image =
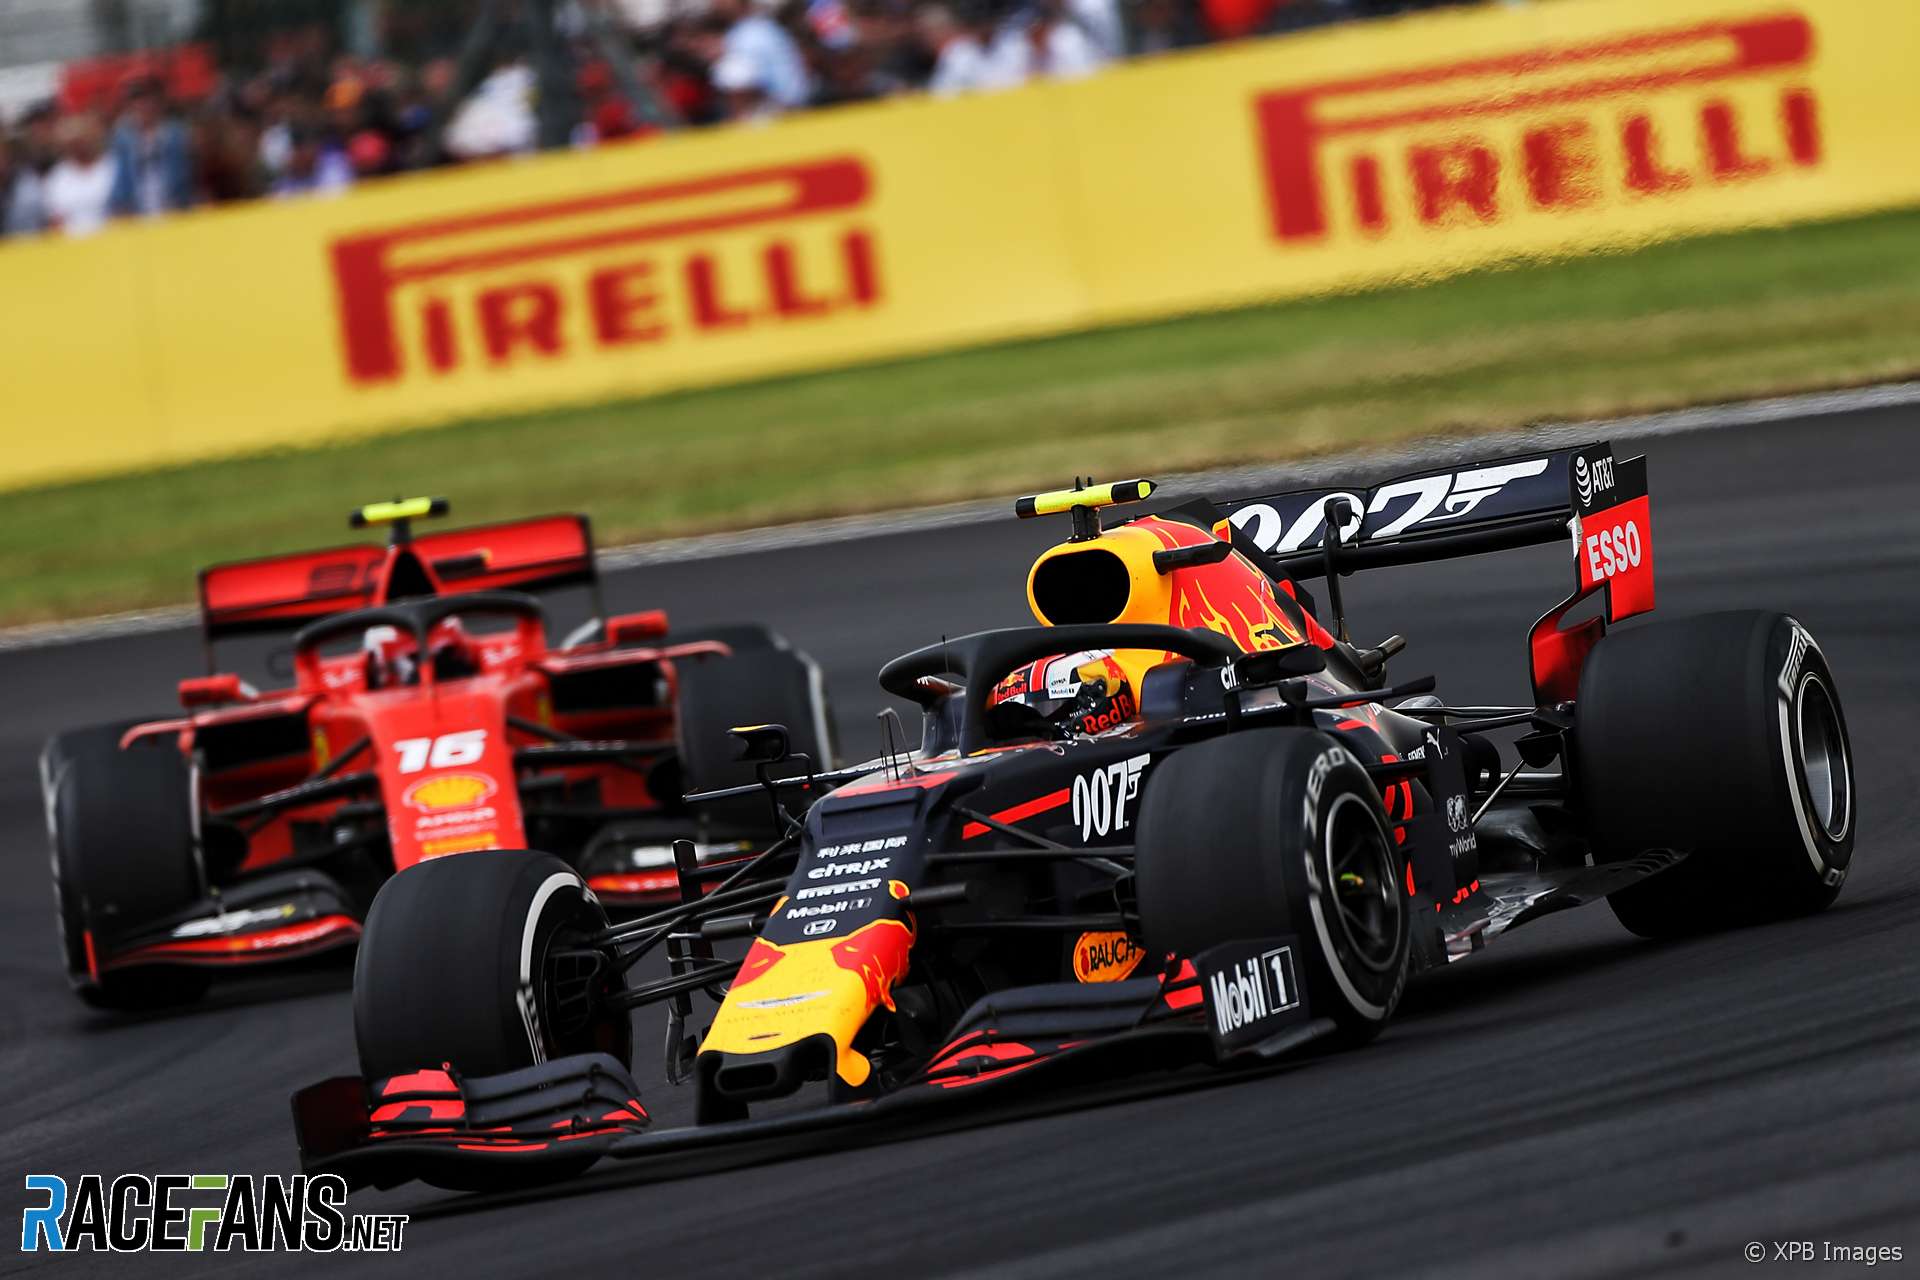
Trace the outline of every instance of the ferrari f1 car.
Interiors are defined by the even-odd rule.
[[[670,636],[663,611],[604,617],[588,520],[564,515],[413,535],[411,522],[446,511],[443,498],[362,507],[353,526],[387,525],[389,541],[214,566],[200,573],[199,590],[208,673],[179,682],[183,717],[70,730],[47,743],[41,765],[65,966],[76,991],[91,1004],[123,1008],[175,1003],[200,995],[217,969],[280,961],[357,943],[374,892],[395,871],[461,852],[535,845],[563,856],[605,904],[641,906],[677,898],[671,835],[751,848],[771,837],[764,805],[681,803],[684,790],[722,788],[754,776],[732,759],[728,727],[753,717],[781,717],[812,762],[828,763],[828,710],[816,666],[763,626],[737,625]],[[262,693],[214,662],[215,643],[240,634],[292,630],[290,689]],[[551,649],[542,605],[525,591],[574,584],[590,589],[597,617]]]
[[[1383,1030],[1413,975],[1456,961],[1539,916],[1605,898],[1629,930],[1660,938],[1822,909],[1841,891],[1857,824],[1848,737],[1834,676],[1806,627],[1781,613],[1731,613],[1608,630],[1653,605],[1653,542],[1644,463],[1597,445],[1406,477],[1377,487],[1182,506],[1102,529],[1100,507],[1148,495],[1144,480],[1021,499],[1020,515],[1068,514],[1072,536],[1037,559],[1026,586],[1039,627],[985,632],[934,644],[887,663],[881,686],[922,709],[921,745],[837,773],[775,768],[790,749],[778,725],[737,732],[771,796],[793,809],[784,835],[759,853],[714,866],[679,846],[680,904],[614,925],[584,877],[557,858],[498,852],[415,866],[385,885],[370,914],[354,991],[359,1073],[303,1089],[293,1103],[304,1165],[381,1186],[416,1177],[454,1188],[562,1175],[593,1163],[870,1123],[1086,1064],[1255,1063],[1312,1043],[1358,1045]],[[1344,634],[1339,577],[1352,571],[1553,541],[1571,545],[1576,585],[1530,632],[1531,706],[1441,702],[1431,676],[1391,685],[1384,672],[1404,640],[1357,647]],[[695,1124],[652,1133],[632,1074],[630,1009],[666,1004],[666,1077],[693,1089]],[[665,954],[665,976],[628,979],[648,954]],[[718,1004],[700,1035],[690,1033],[706,997]],[[1324,611],[1306,592],[1324,578]]]

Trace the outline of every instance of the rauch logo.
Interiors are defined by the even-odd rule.
[[[347,376],[360,385],[393,383],[409,371],[410,358],[430,372],[445,374],[481,358],[492,366],[569,354],[570,345],[606,350],[646,347],[685,331],[723,333],[800,322],[877,304],[881,290],[872,232],[850,216],[869,202],[872,181],[864,163],[842,157],[615,190],[587,197],[514,206],[350,236],[331,245]],[[760,234],[749,256],[720,254],[714,235],[738,231]]]
[[[1272,232],[1284,245],[1323,242],[1343,220],[1367,237],[1387,233],[1397,218],[1436,228],[1489,225],[1525,210],[1555,212],[1747,181],[1813,168],[1821,162],[1822,147],[1815,94],[1794,74],[1811,63],[1814,33],[1803,15],[1779,13],[1748,20],[1717,22],[1267,92],[1254,99]],[[1756,105],[1748,80],[1769,91],[1767,109]]]

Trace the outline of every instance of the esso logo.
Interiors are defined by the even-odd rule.
[[[1624,526],[1618,525],[1589,534],[1585,540],[1588,575],[1595,582],[1603,581],[1641,565],[1643,557],[1643,539],[1636,520],[1628,520]]]

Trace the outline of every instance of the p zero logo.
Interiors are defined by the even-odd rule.
[[[331,249],[347,377],[359,385],[393,384],[416,366],[443,375],[482,359],[492,367],[569,355],[574,347],[612,351],[648,348],[681,333],[723,334],[812,320],[877,304],[882,290],[872,232],[851,216],[868,203],[872,189],[867,167],[857,159],[840,157],[487,211],[342,238]],[[714,235],[744,231],[751,239],[723,255]]]
[[[1429,228],[1489,225],[1527,211],[1556,213],[1608,203],[1661,197],[1816,167],[1823,157],[1816,99],[1801,77],[1813,57],[1813,31],[1805,16],[1785,12],[1322,83],[1264,93],[1254,101],[1273,235],[1284,244],[1322,242],[1340,221],[1371,237],[1408,220]]]

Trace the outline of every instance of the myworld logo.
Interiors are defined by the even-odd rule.
[[[346,1214],[347,1183],[339,1175],[126,1174],[110,1177],[90,1172],[72,1182],[60,1175],[28,1174],[24,1180],[30,1198],[37,1192],[47,1202],[23,1210],[20,1248],[24,1252],[88,1249],[97,1252],[246,1251],[399,1252],[408,1214]]]

